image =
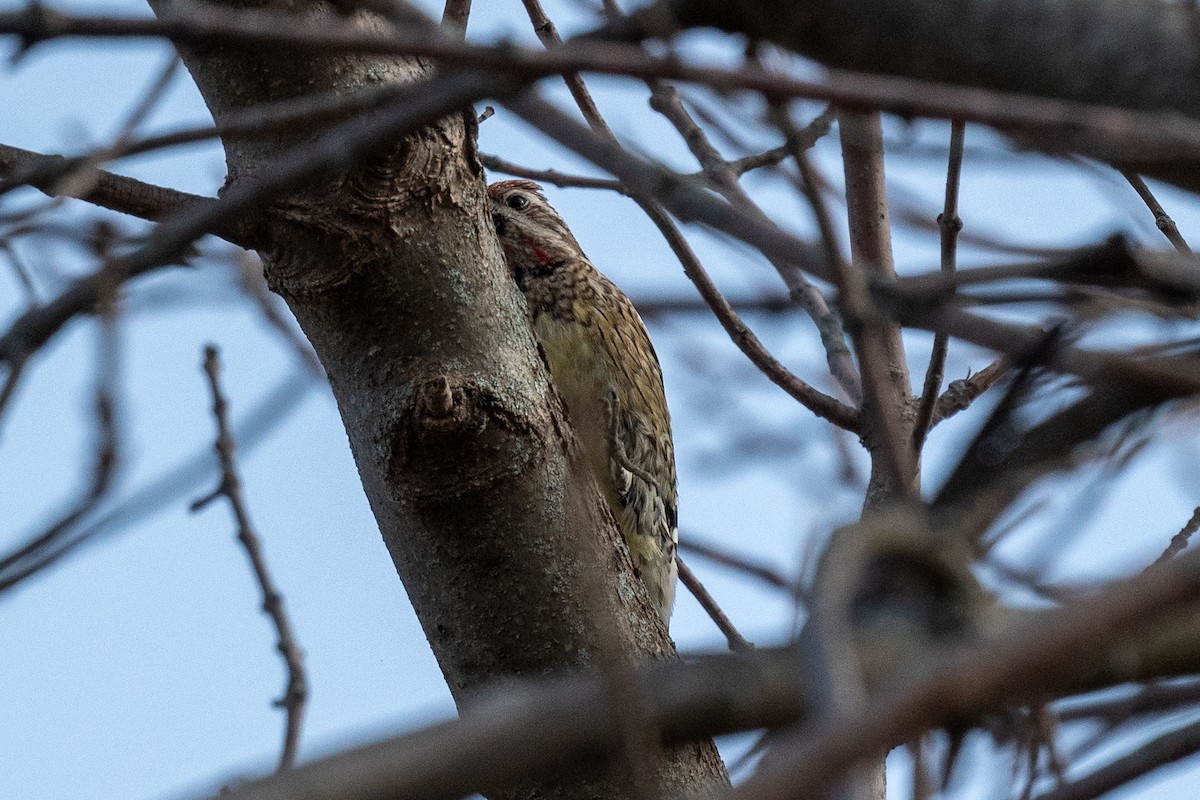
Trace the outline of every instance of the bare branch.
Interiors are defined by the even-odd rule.
[[[742,652],[754,649],[753,645],[742,636],[698,578],[678,556],[676,558],[680,581],[692,594],[727,639],[729,649],[735,652]]]
[[[494,155],[480,153],[480,160],[487,169],[498,172],[561,187],[600,189],[612,191],[627,196],[624,186],[616,180],[566,174],[554,169],[539,170],[523,167]]]
[[[79,520],[79,525],[67,530],[49,546],[38,547],[16,571],[0,571],[0,593],[30,576],[49,568],[87,544],[118,532],[128,530],[136,523],[177,504],[180,499],[194,493],[208,479],[211,466],[211,455],[206,451],[186,458],[134,490],[95,518]],[[287,376],[246,414],[245,419],[235,427],[234,433],[247,452],[260,444],[271,434],[291,418],[316,383],[311,373]]]
[[[121,449],[117,405],[119,373],[119,345],[117,327],[117,286],[111,282],[101,282],[98,288],[98,343],[95,372],[94,405],[96,428],[93,462],[88,486],[70,508],[43,531],[0,557],[0,594],[40,570],[37,557],[42,551],[60,542],[78,521],[86,517],[111,491],[118,468]],[[28,360],[23,357],[9,363],[10,374],[0,395],[0,410],[11,395]],[[98,256],[105,257],[108,242],[100,238],[95,247]]]
[[[670,122],[684,139],[706,176],[726,199],[745,214],[766,220],[767,216],[739,184],[739,174],[734,171],[683,106],[677,90],[662,82],[648,82],[652,95],[651,106]],[[860,378],[847,347],[840,317],[831,311],[823,295],[801,274],[779,259],[770,260],[783,279],[790,293],[808,314],[818,329],[824,346],[831,375],[838,381],[853,405],[861,404],[862,392]],[[789,143],[799,152],[801,143],[799,135],[788,130]]]
[[[217,200],[145,183],[135,179],[99,170],[92,172],[92,179],[80,184],[68,181],[64,186],[59,184],[60,179],[76,168],[79,161],[56,155],[45,155],[6,145],[0,145],[0,172],[5,186],[30,185],[51,197],[67,196],[75,198],[115,211],[151,221],[160,221],[185,210],[208,209],[216,204]],[[214,225],[211,232],[235,244],[252,248],[254,238],[251,228],[236,220],[226,220],[227,225]]]
[[[872,475],[867,494],[867,507],[914,499],[918,493],[916,462],[911,448],[910,379],[899,326],[884,319],[876,312],[867,289],[868,280],[887,281],[895,279],[885,193],[881,122],[879,116],[844,113],[839,116],[853,265],[835,262],[841,306],[850,323],[849,328],[861,368],[864,391],[862,432],[872,455]]]

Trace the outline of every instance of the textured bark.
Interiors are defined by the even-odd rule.
[[[489,221],[483,178],[464,116],[455,114],[384,147],[368,160],[280,197],[266,210],[269,244],[261,248],[269,283],[287,300],[327,371],[363,485],[382,536],[460,709],[486,685],[597,663],[619,666],[643,659],[675,659],[674,647],[650,605],[586,470],[576,469],[572,436],[523,318],[519,295],[509,278]],[[313,92],[349,92],[386,82],[413,80],[427,73],[419,62],[374,57],[297,55],[280,49],[223,46],[184,48],[183,57],[216,120],[232,110]],[[655,762],[665,796],[695,793],[727,779],[711,741],[672,750]],[[270,178],[272,160],[292,145],[310,140],[315,133],[298,128],[283,134],[225,141],[229,182]],[[604,775],[569,776],[514,794],[518,796],[619,797],[626,793],[625,781]],[[335,14],[330,5],[312,0],[283,0],[266,4],[272,10],[309,18]],[[373,17],[354,14],[364,27],[383,24]],[[263,3],[233,2],[226,6],[261,7]],[[158,14],[170,4],[150,2]]]

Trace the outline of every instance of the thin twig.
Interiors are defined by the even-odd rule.
[[[816,325],[826,352],[828,368],[856,407],[861,408],[863,400],[862,376],[847,346],[844,322],[838,313],[829,306],[824,297],[809,281],[804,280],[795,264],[788,264],[782,273],[792,295],[805,306]],[[805,136],[804,132],[796,128],[784,107],[773,107],[772,114],[775,124],[782,130],[787,139],[787,148],[801,175],[798,186],[810,204],[818,229],[825,258],[831,270],[844,261],[835,226],[827,204],[815,187],[819,177],[808,158],[807,152],[815,141]],[[832,122],[826,121],[820,127],[827,131]],[[837,117],[830,108],[823,113]]]
[[[1156,226],[1176,249],[1180,253],[1190,254],[1192,250],[1179,232],[1176,223],[1165,211],[1140,175],[1130,170],[1121,169],[1121,173],[1154,215]]]
[[[212,407],[217,429],[217,435],[214,447],[220,463],[221,477],[216,490],[190,504],[192,512],[199,511],[218,497],[226,497],[237,526],[237,539],[245,550],[262,593],[262,609],[270,617],[277,633],[277,649],[283,659],[287,673],[286,687],[283,696],[274,704],[284,709],[286,717],[284,737],[277,771],[288,770],[294,765],[308,693],[307,680],[303,664],[303,654],[296,640],[291,623],[286,613],[283,599],[270,576],[259,538],[253,531],[243,497],[234,457],[235,444],[227,422],[227,401],[222,391],[219,378],[220,364],[217,348],[209,344],[205,349],[204,366],[212,396]]]
[[[1157,565],[1169,560],[1184,550],[1187,546],[1191,537],[1200,527],[1200,507],[1197,507],[1191,517],[1179,532],[1174,535],[1167,547],[1153,564]]]
[[[836,109],[832,105],[826,107],[821,113],[801,129],[796,129],[794,135],[788,134],[788,140],[784,145],[765,151],[729,161],[728,167],[739,175],[767,166],[773,166],[792,156],[797,149],[804,151],[812,148],[818,140],[828,134],[836,117]]]
[[[597,133],[615,142],[615,135],[602,116],[578,71],[569,71],[562,74],[563,79],[582,114],[590,127]],[[538,0],[522,0],[528,16],[540,41],[549,50],[559,49],[563,42],[550,18],[546,15]]]
[[[793,373],[771,354],[718,289],[681,232],[660,205],[638,200],[639,204],[659,229],[679,260],[685,272],[734,343],[766,377],[815,414],[844,429],[857,433],[859,428],[859,415],[858,410],[820,391]]]
[[[565,173],[552,169],[540,170],[524,167],[494,155],[482,153],[479,156],[482,164],[489,170],[562,187],[598,189],[608,190],[627,195],[624,185],[618,180],[574,175]]]
[[[17,251],[16,247],[8,240],[0,240],[0,252],[4,253],[12,269],[26,296],[26,302],[29,307],[35,307],[41,303],[41,299],[33,279],[32,274]]]
[[[941,259],[941,271],[954,272],[956,267],[957,236],[962,227],[962,221],[958,214],[958,200],[964,141],[965,123],[961,121],[952,121],[951,128],[944,207],[937,220],[940,231]],[[919,459],[932,421],[935,407],[943,378],[949,340],[949,336],[943,333],[936,333],[913,428],[913,451]]]
[[[688,589],[726,638],[730,651],[741,652],[755,649],[753,645],[743,637],[694,573],[690,569],[677,554],[676,561],[680,582]]]

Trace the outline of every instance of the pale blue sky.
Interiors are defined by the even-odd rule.
[[[100,542],[0,600],[0,780],[4,795],[27,800],[187,797],[271,767],[278,748],[283,716],[271,704],[284,685],[273,637],[223,504],[189,515],[187,502],[212,487],[213,475],[161,512]],[[238,458],[254,522],[306,653],[312,692],[301,751],[307,757],[447,717],[454,707],[369,514],[328,390],[311,381],[301,402],[261,445]],[[676,421],[683,529],[795,572],[807,539],[853,517],[861,498],[836,482],[837,464],[827,429],[742,363],[714,320],[698,316],[652,324]],[[296,359],[216,266],[161,274],[136,286],[120,325],[121,417],[126,435],[119,498],[209,447],[214,430],[199,362],[206,341],[220,345],[235,420],[297,371]],[[90,451],[90,396],[96,339],[92,322],[76,322],[33,363],[0,430],[0,548],[22,540],[77,495]],[[167,51],[159,44],[53,42],[0,67],[0,143],[71,154],[106,141],[164,62]],[[1117,229],[1158,236],[1132,191],[1043,158],[1027,158],[1014,165],[966,162],[961,213],[967,223],[1036,244],[1077,244]],[[1146,562],[1198,503],[1195,428],[1183,420],[1137,464],[1070,558],[1078,572]],[[654,229],[629,201],[596,192],[550,190],[550,196],[596,263],[634,296],[687,295],[692,291]],[[692,564],[749,638],[763,644],[786,636],[792,612],[785,600],[693,558]],[[679,167],[694,167],[646,106],[644,88],[606,79],[592,85],[615,130]],[[223,177],[219,146],[203,145],[121,163],[118,171],[179,189],[212,195]],[[731,297],[779,287],[762,259],[695,231],[696,250]],[[533,167],[585,168],[500,112],[481,129],[481,149]],[[752,321],[775,352],[800,373],[820,382],[823,359],[808,321],[796,314]],[[889,163],[897,188],[915,193],[936,214],[943,178],[941,160],[898,155]],[[146,131],[204,122],[208,116],[186,73],[179,76]],[[671,631],[683,650],[717,649],[723,641],[682,589]],[[88,263],[66,247],[24,252],[47,297]],[[476,3],[472,35],[509,34],[534,43],[518,2]],[[783,441],[782,452],[747,463],[720,465],[748,419]],[[756,177],[749,180],[781,222],[808,230],[805,207],[780,183]],[[932,237],[897,236],[897,258],[905,269],[933,266],[938,246]],[[961,419],[933,433],[927,463],[936,475],[971,426]],[[176,287],[203,294],[212,302],[147,312],[137,299]],[[1200,233],[1200,202],[1168,190],[1161,195],[1186,235]],[[0,325],[18,311],[23,298],[9,270],[0,270]],[[889,133],[940,145],[946,127],[889,125]],[[565,32],[587,21],[575,3],[546,4]],[[955,351],[949,378],[986,364],[987,356],[965,348]],[[714,58],[732,58],[737,48],[700,35],[689,47]],[[56,5],[144,15],[143,3],[124,1]],[[836,139],[818,146],[817,161],[838,179]],[[1170,797],[1184,785],[1178,778],[1134,797]],[[923,370],[928,338],[913,336],[914,372]],[[25,192],[4,200],[16,207],[39,199]],[[985,132],[971,129],[969,143],[995,143]],[[892,786],[901,794],[903,765],[897,763]]]

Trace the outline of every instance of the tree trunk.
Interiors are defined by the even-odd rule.
[[[460,710],[485,686],[601,662],[615,673],[636,660],[676,658],[674,648],[648,600],[588,473],[576,464],[574,439],[524,321],[523,309],[490,227],[483,175],[474,154],[474,133],[466,115],[453,115],[379,148],[374,156],[301,189],[281,194],[267,210],[270,244],[261,250],[269,283],[287,300],[328,373],[360,477],[383,537]],[[345,93],[428,76],[418,61],[375,57],[317,56],[261,47],[184,47],[182,55],[218,124],[226,112],[312,93]],[[694,793],[728,781],[715,748],[708,742],[650,758],[664,796]],[[272,161],[291,146],[313,140],[316,131],[298,129],[224,141],[230,182],[270,180]],[[602,775],[569,777],[516,793],[520,797],[611,798],[629,794],[629,780]],[[336,13],[329,4],[312,0],[280,0],[268,8],[311,20]],[[386,25],[381,19],[357,11],[352,18],[365,27]],[[169,1],[151,0],[157,14],[169,13]],[[262,7],[262,3],[230,2],[225,7]]]

